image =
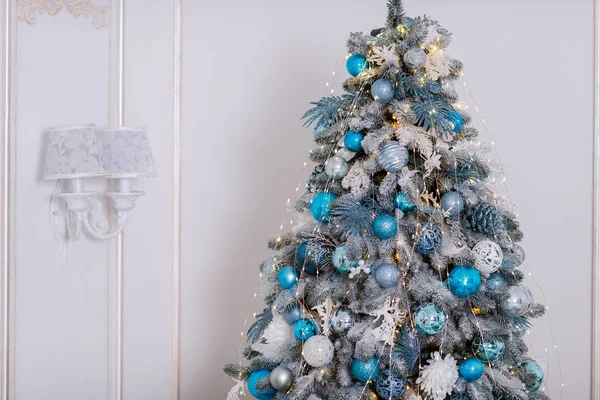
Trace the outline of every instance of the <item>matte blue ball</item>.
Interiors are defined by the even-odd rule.
[[[538,390],[542,385],[544,381],[544,373],[542,368],[536,362],[532,361],[527,361],[523,363],[522,362],[521,367],[525,369],[530,373],[532,373],[537,377],[534,383],[527,386],[527,389],[533,392]]]
[[[278,272],[278,281],[282,288],[287,289],[291,288],[297,283],[298,279],[298,272],[295,267],[291,266],[285,266]]]
[[[409,158],[409,153],[407,148],[396,141],[388,141],[382,146],[377,155],[376,160],[378,165],[383,169],[388,172],[394,173],[400,171],[408,164]]]
[[[324,222],[328,222],[329,217],[330,213],[330,204],[336,200],[337,196],[329,192],[319,192],[313,199],[310,206],[310,210],[313,216],[317,221]]]
[[[315,321],[311,319],[301,319],[295,323],[294,328],[294,334],[297,339],[305,341],[319,333],[318,327]]]
[[[375,385],[377,394],[383,399],[388,400],[396,400],[406,393],[407,387],[407,380],[399,378],[393,375],[392,371],[390,369],[386,369],[377,377]]]
[[[416,234],[417,238],[416,237],[415,249],[420,253],[426,255],[430,254],[434,252],[441,247],[443,239],[441,230],[436,226],[428,222],[424,222],[419,228]]]
[[[308,246],[308,242],[304,242],[297,248],[295,258],[296,268],[299,271],[307,273],[309,275],[313,275],[313,276],[317,274],[319,260],[316,260],[314,256],[311,255]]]
[[[256,398],[260,400],[269,400],[274,398],[277,392],[276,388],[270,388],[266,390],[260,391],[256,389],[256,384],[261,380],[269,376],[271,371],[264,369],[252,372],[248,380],[248,389],[251,395]]]
[[[395,88],[392,82],[386,79],[379,79],[373,83],[371,89],[371,93],[375,99],[380,103],[386,103],[390,101],[394,98],[395,94]]]
[[[426,335],[433,335],[442,331],[446,324],[447,320],[446,314],[442,308],[432,303],[427,303],[420,306],[415,313],[414,319],[416,327],[419,333]]]
[[[498,291],[506,289],[508,285],[504,278],[503,278],[501,274],[497,273],[492,273],[488,279],[487,278],[486,285],[487,289],[491,291]]]
[[[353,360],[351,369],[352,375],[354,378],[362,382],[367,382],[371,380],[376,379],[380,372],[380,367],[378,359],[376,357],[372,357],[371,359],[366,362],[364,362],[357,358]]]
[[[388,288],[396,286],[398,284],[400,277],[400,270],[396,266],[392,264],[387,263],[381,265],[377,267],[375,274],[375,279],[379,286],[383,288]]]
[[[414,19],[410,17],[406,16],[403,16],[401,20],[403,26],[406,27],[411,27],[414,23]]]
[[[484,366],[481,361],[475,358],[471,357],[466,359],[460,364],[459,371],[460,376],[467,382],[473,382],[479,379],[483,375],[484,371]]]
[[[444,194],[441,199],[441,207],[444,211],[448,212],[450,216],[456,216],[464,210],[464,200],[459,193],[454,191],[451,191]]]
[[[346,66],[347,70],[349,74],[355,77],[359,75],[363,71],[367,68],[367,61],[365,56],[361,54],[353,54],[347,59]]]
[[[386,240],[392,238],[396,235],[398,227],[395,219],[392,215],[384,214],[375,219],[373,223],[373,229],[374,233],[379,239]]]
[[[343,274],[349,274],[351,268],[355,268],[359,265],[358,261],[348,259],[347,254],[347,249],[345,244],[340,244],[342,245],[337,246],[333,253],[332,258],[332,262],[337,271]]]
[[[505,342],[501,339],[485,339],[485,340],[479,337],[473,341],[472,348],[473,352],[478,359],[484,362],[495,362],[499,360],[504,353],[505,349]]]
[[[395,208],[399,209],[403,212],[406,213],[414,211],[417,207],[415,205],[410,203],[407,198],[403,193],[398,193],[395,198],[394,200],[394,204]]]
[[[448,116],[448,120],[453,127],[453,131],[456,133],[460,132],[463,126],[463,119],[461,115],[457,112],[455,111],[451,111]]]
[[[299,321],[302,317],[302,308],[298,305],[294,305],[293,307],[287,308],[286,309],[284,313],[284,317],[286,321],[289,325],[293,325]]]
[[[450,273],[448,280],[448,284],[451,292],[458,297],[465,298],[474,294],[478,291],[481,284],[481,277],[479,272],[474,268],[470,266],[456,266]]]
[[[364,134],[360,132],[350,130],[345,134],[344,141],[344,146],[349,150],[355,152],[359,152],[363,151],[362,143],[361,143],[364,138]]]

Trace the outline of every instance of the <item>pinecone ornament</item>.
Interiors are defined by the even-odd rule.
[[[495,206],[485,202],[481,202],[467,209],[466,213],[467,227],[476,232],[500,237],[506,235],[506,226],[504,217]]]

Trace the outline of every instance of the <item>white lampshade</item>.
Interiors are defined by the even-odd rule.
[[[152,151],[145,129],[141,128],[121,127],[121,128],[97,130],[98,138],[103,148],[103,156],[107,172],[106,176],[110,178],[129,178],[150,177],[157,176],[157,172]]]
[[[98,141],[95,132],[95,126],[92,124],[76,125],[60,127],[53,127],[48,129],[48,141],[43,179],[49,180],[54,179],[80,178],[87,177],[100,176],[106,174],[105,166],[102,155],[102,147]]]

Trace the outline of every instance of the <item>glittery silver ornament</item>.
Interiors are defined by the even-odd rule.
[[[404,54],[403,60],[407,67],[412,70],[417,70],[424,66],[426,62],[426,56],[425,52],[421,48],[417,47],[414,47]]]
[[[533,303],[533,296],[530,290],[525,286],[520,285],[516,286],[511,286],[508,291],[507,295],[500,300],[500,308],[505,315],[512,317],[522,316],[531,310]]]
[[[400,277],[400,270],[396,266],[392,264],[387,263],[381,265],[377,267],[375,274],[375,278],[377,283],[383,288],[390,288],[396,286],[399,281]]]
[[[332,362],[334,355],[334,347],[330,340],[326,336],[320,335],[315,335],[306,341],[303,347],[302,354],[307,363],[313,367],[321,367]]]
[[[441,78],[440,81],[441,86],[443,90],[450,90],[455,91],[455,85],[453,80],[446,78]]]
[[[281,392],[286,392],[293,386],[294,380],[294,375],[292,371],[286,367],[280,365],[271,371],[270,376],[270,382],[272,386],[276,389]]]
[[[471,251],[474,258],[475,267],[483,274],[487,276],[492,273],[497,271],[502,263],[503,257],[502,251],[499,245],[489,240],[483,240],[476,244]]]
[[[353,158],[355,157],[356,153],[345,148],[346,147],[341,147],[336,153],[335,155],[344,159],[347,161],[349,161]],[[343,139],[342,142],[341,146],[343,146]]]
[[[311,393],[307,399],[308,400],[325,400],[325,398],[316,393]]]
[[[347,174],[348,170],[348,165],[347,161],[343,158],[339,156],[333,156],[326,161],[325,166],[325,171],[327,175],[333,179],[341,179]]]
[[[341,334],[349,330],[353,325],[355,321],[355,318],[351,311],[346,307],[339,307],[335,309],[331,318],[331,326],[332,330],[338,334]]]
[[[464,200],[459,192],[453,191],[449,191],[443,195],[440,201],[441,208],[451,216],[458,216],[464,209]]]
[[[396,141],[389,141],[383,145],[377,156],[377,164],[383,169],[388,172],[397,172],[399,171],[408,164],[409,154],[407,149]]]

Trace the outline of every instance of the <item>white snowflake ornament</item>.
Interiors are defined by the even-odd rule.
[[[394,343],[394,333],[397,326],[406,321],[407,315],[407,311],[399,307],[399,301],[397,298],[387,297],[382,307],[369,313],[371,316],[375,316],[373,322],[374,324],[381,323],[377,327],[373,329],[373,333],[378,340],[386,343],[392,347]]]
[[[425,68],[427,76],[432,80],[438,80],[436,79],[447,77],[450,73],[451,63],[451,59],[443,51],[438,49],[434,51],[430,51],[427,57],[425,64]]]
[[[399,56],[396,53],[396,46],[397,45],[393,44],[389,46],[377,46],[372,48],[373,54],[368,59],[368,61],[381,65],[387,62],[396,62],[399,60]]]
[[[369,266],[366,265],[364,260],[361,260],[357,263],[360,264],[356,267],[350,268],[349,278],[352,279],[357,276],[361,274],[361,272],[363,272],[367,275],[369,275],[371,271]]]
[[[337,301],[333,300],[328,296],[325,301],[312,308],[312,310],[316,310],[321,320],[323,334],[328,337],[331,332],[331,328],[330,324],[332,315],[334,311],[337,306]]]
[[[239,396],[242,395],[242,396],[246,396],[246,394],[244,388],[244,381],[234,380],[236,383],[230,390],[228,393],[226,400],[239,400]]]
[[[428,360],[428,365],[423,368],[421,375],[415,382],[420,385],[421,389],[429,395],[432,400],[444,400],[446,396],[451,394],[455,384],[459,376],[457,362],[451,355],[447,355],[444,359],[439,352],[435,352],[430,360]]]

